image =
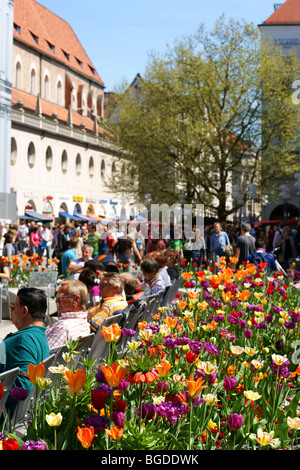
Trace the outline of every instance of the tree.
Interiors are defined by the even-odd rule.
[[[151,53],[144,76],[138,78],[132,86],[127,85],[116,92],[114,99],[114,109],[106,123],[107,129],[126,162],[127,174],[113,180],[114,190],[131,193],[139,201],[143,201],[146,193],[150,193],[152,202],[172,204],[179,201],[179,194],[184,194],[186,204],[204,204],[205,209],[217,214],[219,219],[223,221],[245,203],[249,197],[247,190],[249,183],[258,182],[262,186],[286,167],[288,172],[294,165],[295,131],[299,118],[298,108],[293,104],[291,87],[300,70],[298,57],[291,55],[287,58],[274,44],[266,42],[262,45],[259,31],[255,25],[220,17],[211,33],[207,33],[203,25],[193,34],[176,41],[173,47],[168,47],[162,57],[155,53]],[[238,184],[241,196],[238,202],[231,202],[232,184]]]

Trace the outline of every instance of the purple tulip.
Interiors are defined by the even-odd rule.
[[[124,427],[125,414],[122,412],[117,412],[113,411],[111,416],[112,420],[114,423],[119,429]]]
[[[22,450],[46,450],[47,443],[40,441],[36,441],[30,440],[25,442],[24,443],[22,446]]]
[[[240,429],[243,424],[243,419],[242,415],[236,414],[238,413],[234,413],[230,415],[228,419],[228,424],[230,428],[231,429],[235,431],[239,429]]]
[[[137,334],[135,330],[131,329],[129,329],[123,328],[122,330],[122,334],[126,337],[132,337],[136,335]]]
[[[28,395],[29,391],[29,390],[22,387],[12,387],[9,391],[9,393],[13,399],[17,400],[18,401],[22,401],[26,399]]]
[[[155,410],[156,412],[155,405],[152,403],[142,403],[141,410],[139,408],[135,408],[137,415],[138,417],[140,414],[140,410],[142,419],[149,420],[153,419],[155,415]]]
[[[251,338],[252,336],[252,330],[250,329],[245,329],[244,332],[244,337],[247,338]]]
[[[104,417],[97,414],[93,415],[91,415],[85,418],[84,421],[85,426],[93,426],[96,433],[97,432],[103,431],[108,427],[109,423],[109,419]]]
[[[233,391],[235,388],[237,384],[237,379],[234,377],[230,377],[226,376],[223,383],[224,389],[224,390],[229,391]]]

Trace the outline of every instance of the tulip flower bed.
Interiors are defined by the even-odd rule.
[[[60,261],[54,257],[52,260],[45,261],[44,257],[39,257],[36,253],[31,256],[23,255],[16,254],[11,257],[11,260],[6,257],[1,257],[1,260],[9,266],[10,276],[8,283],[9,287],[19,287],[20,285],[25,286],[28,284],[30,277],[31,272],[38,271],[44,272],[45,271],[57,271],[57,265]]]
[[[99,366],[92,359],[85,359],[75,371],[72,367],[72,358],[77,343],[70,344],[70,351],[64,364],[51,369],[51,381],[43,376],[43,367],[31,374],[42,391],[33,411],[31,421],[22,439],[16,437],[12,423],[11,431],[2,436],[2,448],[49,449],[139,450],[166,451],[225,450],[294,449],[298,447],[297,434],[300,428],[299,407],[299,368],[300,273],[290,273],[287,278],[280,273],[265,273],[263,265],[256,267],[249,264],[238,270],[223,263],[215,274],[209,270],[183,272],[183,287],[169,308],[160,308],[150,323],[139,324],[139,331],[126,330],[114,325],[104,330],[103,334],[110,347],[107,360]],[[129,336],[128,351],[117,354],[119,337]]]

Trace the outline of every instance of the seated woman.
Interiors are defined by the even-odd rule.
[[[164,253],[166,257],[166,259],[167,271],[171,281],[175,280],[173,279],[178,279],[180,275],[178,266],[179,258],[179,253],[175,250],[171,248],[168,248]]]
[[[160,293],[161,291],[165,291],[165,285],[161,276],[159,272],[160,266],[158,262],[153,258],[149,257],[144,259],[140,265],[143,277],[145,281],[150,287],[150,295],[154,295]]]
[[[79,277],[79,280],[85,284],[87,288],[88,292],[88,304],[87,308],[91,308],[90,307],[95,305],[100,302],[101,297],[100,294],[100,288],[99,286],[100,282],[100,278],[98,278],[97,273],[91,269],[89,268],[84,268]]]
[[[158,263],[160,267],[159,269],[159,273],[164,283],[166,288],[170,287],[172,284],[170,277],[167,271],[167,261],[166,257],[164,253],[159,251],[153,251],[151,252],[146,254],[144,259],[151,258],[155,259]]]

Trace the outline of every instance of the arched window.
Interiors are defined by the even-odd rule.
[[[93,157],[90,157],[89,162],[89,176],[92,177],[94,176],[94,161]]]
[[[65,174],[67,172],[68,160],[67,152],[64,150],[62,154],[61,163],[61,168],[63,173]]]
[[[77,154],[76,159],[75,165],[76,167],[76,174],[78,177],[81,173],[81,158],[80,154]]]
[[[49,172],[52,168],[53,162],[53,155],[52,150],[50,146],[49,145],[46,151],[46,167]]]
[[[111,173],[112,173],[112,177],[115,175],[116,171],[116,165],[114,161],[112,164]]]
[[[59,80],[57,84],[57,103],[58,105],[62,105],[62,84],[60,80]]]
[[[105,175],[105,162],[103,159],[101,162],[101,178],[104,179]]]
[[[35,161],[36,152],[35,151],[35,147],[33,143],[34,142],[31,142],[28,147],[27,158],[29,167],[32,168],[34,167]]]
[[[17,158],[17,144],[15,138],[11,138],[11,163],[12,167],[16,162]]]
[[[35,69],[33,69],[31,70],[30,85],[30,93],[34,95],[36,95],[37,91],[37,86],[36,73]]]
[[[15,74],[15,87],[19,89],[21,88],[22,84],[22,70],[21,63],[18,61],[16,65]]]
[[[44,82],[44,98],[45,100],[49,100],[50,94],[50,83],[49,76],[47,75],[45,75]]]

